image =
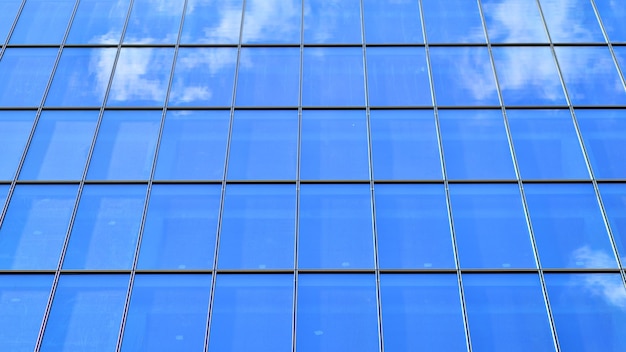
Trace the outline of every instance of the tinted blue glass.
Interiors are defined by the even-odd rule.
[[[219,180],[223,178],[226,149],[230,118],[230,111],[168,111],[165,120],[155,172],[154,179],[198,180],[202,179]]]
[[[551,50],[547,47],[496,47],[492,49],[497,73],[504,103],[508,105],[567,105],[564,93]]]
[[[427,38],[430,43],[485,43],[485,38],[484,31],[477,2],[473,1],[459,0],[449,0],[445,1],[433,0],[422,0],[422,6],[425,25],[425,29]]]
[[[615,64],[607,47],[563,47],[559,46],[554,48],[556,52],[559,64],[572,104],[577,105],[611,105],[626,104],[626,92],[618,74]]]
[[[94,135],[99,113],[98,111],[43,111],[40,116],[25,160],[20,173],[20,179],[33,180],[81,180],[87,159]]]
[[[515,179],[515,174],[501,110],[439,110],[439,118],[447,175],[451,179]]]
[[[238,73],[236,103],[240,106],[297,106],[299,97],[300,55],[300,48],[242,48],[240,56],[240,65]]]
[[[12,26],[21,4],[21,2],[12,0],[2,0],[0,3],[0,44],[4,44],[5,40],[8,39],[7,37]]]
[[[394,48],[388,47],[372,47],[367,49],[368,86],[369,104],[375,106],[380,105],[384,106],[397,105],[403,106],[410,105],[432,106],[432,102],[428,72],[424,51],[419,48],[401,47]]]
[[[141,269],[212,269],[215,249],[215,237],[219,212],[221,189],[220,185],[176,185],[158,184],[152,186],[149,204],[143,231],[141,246],[137,267]]]
[[[231,106],[237,52],[236,48],[179,48],[169,100],[169,106]]]
[[[161,43],[173,44],[177,41],[182,15],[184,0],[170,0],[166,1],[156,0],[134,0],[124,37],[124,43],[158,44]]]
[[[295,179],[297,157],[298,117],[296,111],[237,111],[234,116],[228,166],[228,179],[251,179],[255,180],[268,179]]]
[[[369,185],[363,184],[345,184],[323,185],[303,184],[300,191],[299,226],[299,243],[298,264],[300,268],[372,268],[374,264],[372,218]]]
[[[616,57],[616,59],[621,70],[622,75],[624,75],[626,71],[626,47],[622,46],[612,46],[613,50]]]
[[[305,48],[304,52],[303,65],[302,104],[306,106],[355,106],[364,105],[365,100],[364,81],[363,57],[361,48]]]
[[[42,98],[52,70],[58,49],[54,48],[9,48],[4,53],[0,62],[0,82],[4,82],[0,87],[0,106],[26,106],[35,107],[40,105]]]
[[[10,44],[57,44],[61,43],[69,23],[76,0],[27,0],[21,12],[19,19],[10,39]]]
[[[242,7],[242,0],[188,0],[187,2],[183,28],[180,39],[181,43],[214,43],[233,44],[238,43],[240,30]]]
[[[626,42],[626,23],[623,18],[626,18],[626,7],[619,2],[611,0],[595,0],[594,3],[601,17],[603,26],[610,40],[614,42]]]
[[[380,281],[384,343],[385,351],[466,351],[465,335],[458,283],[456,275],[442,274],[427,274],[423,275],[409,274],[381,274]]]
[[[6,184],[8,185],[0,185],[0,209],[3,209],[6,201],[10,186],[10,185]]]
[[[83,190],[64,260],[63,267],[67,269],[131,269],[143,210],[146,189],[146,185],[86,185]]]
[[[173,48],[122,48],[116,66],[113,80],[108,97],[107,104],[117,106],[162,106],[164,102],[171,71],[174,51]]]
[[[365,0],[363,3],[363,10],[365,30],[365,36],[367,43],[423,43],[424,39],[422,33],[421,22],[418,2],[413,1],[379,0]]]
[[[208,310],[211,275],[178,275],[164,274],[158,275],[138,274],[135,278],[123,336],[122,351],[198,351],[203,349]]]
[[[350,180],[365,180],[369,179],[368,163],[369,165],[367,123],[364,111],[354,110],[333,111],[329,110],[321,110],[317,111],[304,111],[302,118],[302,137],[300,175],[301,179]]]
[[[377,184],[375,189],[377,238],[379,267],[384,268],[451,268],[455,266],[445,193],[442,185],[424,184]]]
[[[438,105],[499,105],[498,95],[489,53],[486,47],[432,47],[429,52],[431,58],[432,72],[435,90],[435,99]]]
[[[463,279],[464,294],[466,305],[468,322],[473,350],[484,351],[555,351],[555,347],[539,278],[536,274],[464,274]]]
[[[544,268],[616,268],[616,261],[614,255],[593,188],[591,184],[526,184],[525,193],[541,263]]]
[[[107,180],[114,179],[121,179],[128,180],[149,178],[152,167],[161,118],[161,111],[107,111],[104,115],[100,126],[87,177],[91,179]]]
[[[7,351],[28,352],[35,350],[39,330],[45,311],[54,275],[0,275],[0,348]]]
[[[19,164],[32,128],[36,112],[34,111],[0,111],[0,141],[2,141],[2,147],[3,151],[0,154],[0,180],[13,180],[16,170]]]
[[[72,22],[72,26],[66,42],[72,44],[100,43],[115,44],[119,42],[129,7],[129,0],[80,0],[78,8]]]
[[[626,312],[624,308],[626,296],[626,290],[619,274],[604,274],[600,273],[588,274],[553,274],[544,274],[553,317],[560,345],[561,351],[618,351],[626,349],[626,336],[622,333],[626,327]]]
[[[622,266],[626,266],[626,189],[624,184],[598,184],[603,204],[617,249],[621,260]]]
[[[451,184],[449,190],[459,259],[461,267],[470,268],[530,268],[536,266],[518,184]]]
[[[360,1],[356,0],[333,1],[317,0],[304,0],[304,43],[361,43],[361,24]]]
[[[626,178],[626,153],[622,153],[626,148],[626,111],[622,110],[582,110],[576,109],[576,117],[591,165],[595,177],[600,179],[607,178]]]
[[[547,25],[550,36],[553,42],[605,42],[591,2],[587,0],[571,0],[567,1],[555,0],[540,0],[541,6]]]
[[[298,278],[296,349],[301,352],[314,351],[326,351],[330,352],[341,351],[379,351],[375,282],[374,275],[364,274],[300,274]]]
[[[588,179],[589,176],[582,151],[569,110],[508,110],[507,115],[512,138],[520,171],[521,177],[525,179]]]
[[[296,209],[296,188],[292,185],[231,185],[227,185],[222,218],[219,247],[219,268],[254,269],[279,268],[293,268],[294,264],[295,221]]]
[[[434,116],[432,111],[428,110],[370,110],[370,121],[374,178],[378,180],[385,179],[405,180],[414,179],[442,179],[442,174],[439,149]]]
[[[90,275],[62,275],[59,280],[40,350],[44,352],[110,351],[115,350],[118,335],[129,281],[128,275],[94,274]]]
[[[293,275],[230,275],[224,274],[217,277],[214,296],[209,339],[209,351],[251,351],[268,352],[291,351],[292,333],[293,285]]]
[[[44,269],[53,270],[57,268],[75,203],[77,192],[77,185],[18,185],[13,192],[7,213],[0,229],[0,269]]]
[[[242,38],[242,43],[300,43],[301,15],[302,15],[301,0],[284,0],[278,1],[256,0],[246,0]]]
[[[548,40],[537,4],[533,1],[521,0],[482,0],[481,2],[490,41],[498,43],[535,43],[540,42],[545,44]],[[522,15],[512,15],[514,14],[524,14]]]

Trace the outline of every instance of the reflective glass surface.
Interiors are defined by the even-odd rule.
[[[595,5],[602,19],[602,23],[610,41],[615,42],[626,42],[626,21],[623,20],[626,18],[626,7],[619,2],[612,0],[594,0]]]
[[[78,8],[72,22],[72,25],[66,42],[69,44],[117,44],[120,40],[121,35],[129,7],[129,0],[80,0]]]
[[[8,38],[9,31],[10,31],[13,24],[15,18],[20,8],[21,2],[17,1],[9,0],[2,0],[0,3],[0,45],[4,43]]]
[[[0,62],[0,80],[3,84],[0,87],[0,106],[9,106],[16,107],[20,106],[35,107],[39,107],[54,64],[58,49],[54,48],[8,48],[4,53]]]
[[[11,180],[15,177],[16,170],[19,164],[32,128],[36,112],[34,111],[0,111],[0,141],[2,141],[2,153],[0,153],[0,180]]]
[[[361,43],[361,21],[360,0],[354,0],[332,1],[320,0],[304,0],[304,43],[330,44],[341,43]]]
[[[622,110],[588,110],[576,109],[576,117],[586,149],[595,177],[601,179],[614,178],[626,179],[626,153],[621,152],[626,149],[626,111]]]
[[[546,33],[540,13],[536,2],[524,0],[482,0],[481,2],[489,39],[493,43],[544,43],[548,41]],[[523,16],[516,16],[511,14],[523,14]]]
[[[4,209],[5,202],[7,199],[8,194],[10,186],[11,185],[7,184],[5,185],[0,185],[0,208]]]
[[[570,43],[577,42],[605,42],[597,19],[593,10],[592,3],[587,0],[570,0],[566,1],[556,0],[540,0],[541,7],[548,29],[552,41],[557,43],[562,42]]]
[[[170,0],[166,1],[156,0],[134,0],[124,37],[124,43],[135,44],[173,44],[177,41],[182,15],[184,0]]]
[[[618,252],[622,266],[626,266],[626,188],[624,184],[598,184],[604,208]]]
[[[365,30],[365,36],[367,43],[423,43],[423,38],[419,8],[418,2],[410,1],[382,0],[365,0],[363,3],[363,11]]]
[[[240,30],[242,6],[242,0],[187,0],[186,10],[180,43],[211,43],[234,44],[238,43]]]
[[[75,0],[27,0],[21,12],[19,19],[10,39],[10,44],[60,44],[63,40],[67,28],[76,2]]]
[[[300,43],[300,35],[302,11],[302,0],[246,0],[244,18],[242,37],[242,43]]]
[[[486,42],[480,13],[477,2],[461,0],[448,0],[444,1],[434,0],[422,0],[422,6],[425,25],[426,37],[430,43],[482,43]]]

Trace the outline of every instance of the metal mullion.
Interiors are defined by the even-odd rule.
[[[596,16],[602,32],[608,46],[610,52],[613,59],[619,75],[622,81],[622,85],[626,91],[626,78],[623,71],[621,69],[608,34],[602,21],[600,13],[596,5],[594,0],[590,1]]]
[[[22,0],[14,19],[11,27],[10,27],[6,37],[0,48],[0,61],[3,56],[5,50],[7,46],[15,28],[20,17],[26,2],[26,0]]]

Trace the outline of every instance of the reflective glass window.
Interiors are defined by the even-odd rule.
[[[0,269],[44,269],[53,270],[57,268],[76,200],[77,190],[77,185],[18,185],[13,192],[7,212],[0,229]]]
[[[541,8],[546,21],[548,30],[552,41],[557,43],[562,42],[570,43],[577,42],[605,42],[591,2],[587,0],[571,0],[567,1],[555,0],[540,0]]]
[[[223,178],[226,149],[230,119],[230,111],[183,111],[169,110],[166,115],[160,145],[154,179],[195,180],[219,180]]]
[[[124,37],[124,43],[143,44],[162,44],[160,43],[172,44],[176,43],[178,36],[182,15],[184,0],[170,0],[166,1],[158,0],[134,0]]]
[[[122,317],[129,279],[127,275],[98,274],[90,275],[62,275],[59,280],[40,350],[46,352],[104,351],[115,350]]]
[[[208,311],[211,276],[204,274],[199,275],[145,274],[137,274],[134,280],[122,342],[121,351],[198,351],[203,349]]]
[[[87,177],[91,179],[102,180],[121,179],[125,180],[146,179],[150,177],[161,118],[161,111],[106,111],[104,115],[99,129]]]
[[[66,42],[70,44],[117,44],[120,40],[121,35],[129,7],[129,0],[80,0],[78,8],[72,22],[72,26]]]
[[[362,106],[365,102],[364,77],[362,48],[344,47],[346,48],[304,48],[303,66],[302,101],[303,106]]]
[[[2,0],[0,3],[0,45],[5,43],[5,40],[9,40],[7,37],[15,19],[20,8],[21,2],[12,0]]]
[[[613,268],[617,265],[592,184],[526,184],[524,188],[531,221],[541,263],[544,268]]]
[[[536,2],[524,0],[482,0],[481,2],[483,11],[485,18],[488,35],[491,42],[500,43],[544,43],[548,41],[546,33],[540,13]],[[519,16],[511,14],[524,14]]]
[[[143,211],[146,189],[146,185],[85,185],[83,189],[65,257],[63,267],[67,269],[130,269],[133,262],[138,234]]]
[[[483,43],[486,41],[481,19],[478,3],[474,1],[458,0],[449,0],[445,1],[433,0],[422,0],[422,6],[425,25],[426,37],[430,43]]]
[[[300,55],[300,48],[242,48],[240,56],[237,85],[236,105],[243,106],[297,106],[299,97]]]
[[[293,268],[294,264],[295,221],[296,207],[296,188],[292,185],[243,185],[229,184],[226,189],[222,217],[219,247],[219,268],[252,269]]]
[[[602,23],[610,41],[615,42],[626,42],[626,21],[623,20],[626,18],[626,7],[619,2],[611,0],[593,0],[602,20]]]
[[[582,151],[569,110],[507,110],[509,126],[522,179],[588,179],[589,176]]]
[[[595,177],[600,179],[613,178],[626,178],[626,153],[622,152],[626,149],[626,111],[622,110],[586,110],[576,109],[576,117],[590,162]]]
[[[364,274],[302,274],[298,276],[296,349],[301,352],[318,351],[338,352],[343,351],[358,351],[369,352],[379,351],[375,280],[374,275]]]
[[[374,265],[371,197],[368,184],[303,184],[300,191],[299,226],[299,243],[298,264],[300,268],[372,268]]]
[[[390,179],[399,180],[422,179],[442,179],[442,174],[438,140],[433,110],[370,110],[370,121],[374,178],[378,180]]]
[[[185,17],[180,42],[183,43],[211,43],[234,44],[238,43],[240,30],[242,8],[243,4],[242,0],[195,0],[191,1],[187,1]]]
[[[621,261],[622,266],[626,266],[626,186],[623,184],[598,184],[603,204],[611,229],[612,235],[616,245]]]
[[[368,43],[423,43],[423,38],[419,8],[419,3],[414,1],[378,0],[365,0],[363,3],[363,11],[365,30],[365,38]]]
[[[212,310],[209,340],[209,351],[237,351],[284,352],[292,351],[293,276],[280,274],[263,275],[253,274],[238,274],[234,275],[222,274],[216,278],[215,290]]]
[[[20,106],[39,107],[52,70],[58,49],[54,48],[8,48],[4,53],[0,62],[0,82],[4,82],[0,87],[0,106]]]
[[[0,111],[0,141],[2,141],[2,147],[3,151],[0,154],[0,180],[13,180],[16,170],[19,164],[32,128],[36,113],[35,111]]]
[[[368,137],[366,116],[363,110],[322,110],[314,111],[308,110],[303,112],[302,121],[302,138],[300,175],[301,179],[350,180],[365,180],[369,179]]]
[[[10,44],[60,44],[63,40],[67,28],[76,2],[75,0],[27,0],[22,10],[16,26],[11,36]]]
[[[334,1],[316,0],[304,0],[304,43],[332,44],[339,43],[361,43],[361,21],[360,0],[354,0]]]
[[[151,190],[149,204],[144,226],[138,262],[137,267],[141,269],[209,269],[213,267],[213,263],[221,192],[221,187],[217,185],[177,184],[154,184]]]
[[[5,202],[7,199],[8,194],[10,186],[9,184],[4,184],[6,185],[0,185],[0,209],[2,209],[4,208]]]
[[[449,106],[459,105],[463,106],[471,105],[476,106],[499,105],[498,95],[489,53],[486,47],[432,47],[429,51],[431,59],[432,71],[435,93],[435,100],[438,105]]]
[[[246,0],[242,37],[242,43],[300,43],[300,35],[302,11],[302,0],[285,0],[277,1],[257,0]]]
[[[466,302],[467,316],[473,350],[480,351],[555,351],[550,325],[539,278],[536,274],[492,274],[463,274],[464,297]]]
[[[376,220],[378,255],[379,266],[384,269],[411,268],[454,268],[455,262],[452,245],[445,191],[442,185],[430,184],[376,184],[375,188]]]
[[[296,111],[235,111],[228,164],[228,179],[247,179],[258,180],[277,179],[282,180],[295,179],[297,168],[297,159],[298,117]]]
[[[614,52],[617,61],[622,74],[622,75],[626,75],[626,47],[624,46],[613,46],[612,48]]]
[[[445,158],[447,177],[451,179],[515,179],[515,174],[501,110],[439,110],[439,118],[443,148]]]

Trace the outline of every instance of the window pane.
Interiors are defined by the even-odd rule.
[[[242,38],[242,43],[300,43],[301,15],[302,17],[301,0],[282,0],[278,1],[256,0],[246,0]]]
[[[177,42],[184,2],[184,0],[170,0],[166,1],[152,0],[134,0],[130,16],[124,37],[124,43],[134,43],[149,44],[162,43],[173,44]]]
[[[181,43],[211,43],[234,44],[238,43],[240,30],[242,6],[242,0],[196,0],[187,2],[183,28],[181,36]]]
[[[31,107],[39,107],[54,64],[58,49],[54,48],[8,48],[4,53],[0,62],[0,82],[4,82],[0,87],[0,106],[7,106],[16,107],[20,106]]]
[[[541,16],[538,8],[536,2],[524,0],[481,0],[482,6],[490,41],[498,43],[546,43],[548,40]],[[524,14],[519,16],[512,16],[512,14]]]
[[[36,113],[35,111],[0,111],[0,141],[2,141],[2,147],[3,151],[0,154],[0,180],[12,180],[14,177],[32,128]]]
[[[7,199],[8,194],[10,186],[11,185],[5,184],[7,185],[0,185],[0,209],[4,209],[3,208]]]
[[[565,2],[560,0],[540,0],[541,6],[547,25],[550,36],[553,42],[605,42],[597,20],[591,2],[587,0],[570,0]]]
[[[626,153],[622,152],[626,149],[626,111],[622,110],[584,110],[576,109],[576,117],[593,171],[596,178],[602,179],[613,178],[622,179],[626,178]]]
[[[484,31],[477,2],[473,1],[459,0],[449,0],[445,1],[435,0],[422,0],[423,12],[427,36],[429,43],[485,43],[485,38]]]
[[[603,204],[617,249],[621,260],[622,266],[626,266],[626,186],[623,184],[598,184],[601,193]]]
[[[0,44],[4,44],[7,37],[12,26],[21,4],[21,1],[7,0],[2,0],[0,3]]]
[[[423,43],[423,36],[421,26],[421,22],[418,2],[412,1],[378,0],[365,0],[363,3],[365,27],[365,36],[367,43]]]
[[[62,41],[70,20],[76,0],[28,0],[25,4],[10,40],[10,44],[60,44]]]
[[[603,26],[607,33],[609,39],[613,42],[626,42],[626,21],[623,20],[626,18],[626,7],[619,3],[611,0],[595,0],[594,2],[598,11],[601,16]]]
[[[122,29],[124,25],[129,7],[129,0],[80,0],[79,6],[73,19],[71,29],[67,39],[67,43],[72,44],[117,44],[120,40]]]
[[[361,43],[361,24],[360,1],[356,0],[330,1],[320,0],[304,0],[304,43],[322,43],[326,44],[335,43]]]

